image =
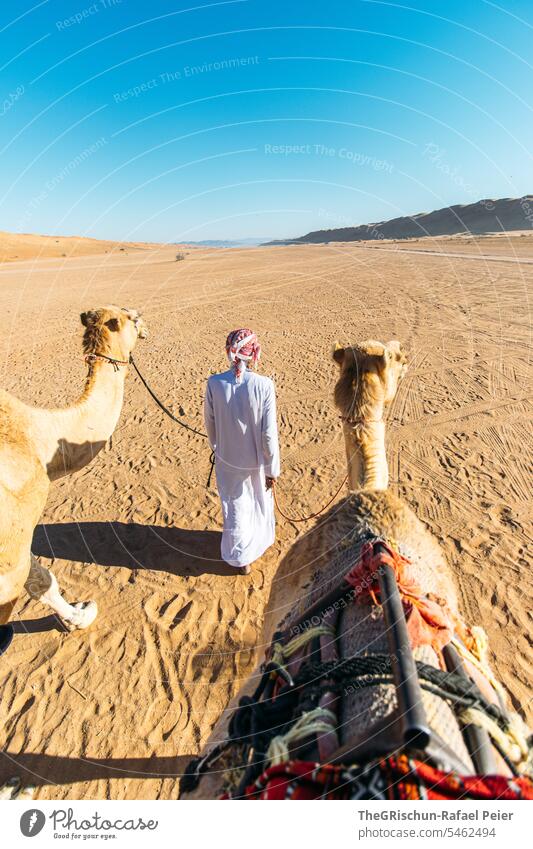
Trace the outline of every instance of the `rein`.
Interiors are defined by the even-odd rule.
[[[143,376],[134,360],[133,355],[130,353],[129,363],[131,363],[139,378],[149,394],[162,411],[175,423],[194,434],[207,439],[207,435],[184,422],[178,418],[164,405],[151,388]],[[215,457],[214,452],[211,452],[210,461],[210,468],[207,481],[207,487],[209,489],[215,464]]]
[[[348,480],[348,474],[347,474],[338,489],[326,504],[318,511],[308,516],[299,518],[292,517],[286,514],[279,505],[275,481],[273,484],[273,494],[276,507],[281,516],[292,523],[300,523],[308,521],[321,515],[333,502],[339,494]]]
[[[193,433],[207,439],[207,434],[196,429],[179,419],[164,405],[151,388],[141,373],[131,354],[129,361],[135,370],[142,383],[154,401],[167,416],[175,423]]]
[[[128,365],[128,360],[120,360],[110,357],[106,355],[94,352],[95,353],[89,353],[85,355],[85,361],[88,363],[95,360],[102,360],[108,362],[113,365],[115,371],[119,371],[119,366],[123,365],[124,366]]]
[[[126,366],[131,363],[144,386],[150,395],[163,412],[175,423],[195,434],[207,439],[207,434],[197,430],[179,419],[163,404],[150,387],[137,366],[131,353],[129,360],[120,360],[98,353],[90,353],[85,356],[86,362],[98,359],[109,362],[113,365],[115,371],[118,371],[120,365]],[[207,482],[207,488],[209,488],[215,463],[214,451],[210,458],[211,465]]]
[[[318,517],[333,503],[349,479],[349,472],[345,477],[337,490],[328,502],[318,511],[307,516],[299,518],[289,516],[281,508],[278,500],[275,483],[273,485],[273,494],[276,507],[281,516],[292,523],[302,523]],[[374,423],[380,423],[384,421],[383,418],[377,419],[358,418],[356,419],[342,415],[338,417],[344,422],[353,426],[364,425]]]

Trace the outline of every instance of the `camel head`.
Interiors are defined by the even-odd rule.
[[[406,358],[398,341],[394,340],[384,343],[371,340],[351,346],[343,347],[337,344],[333,352],[333,358],[340,367],[340,376],[335,388],[334,395],[336,405],[345,416],[354,417],[365,414],[367,417],[376,404],[378,409],[392,402],[396,394],[399,383],[407,371]]]
[[[140,314],[137,310],[118,307],[111,305],[99,309],[91,310],[81,313],[80,318],[82,324],[85,328],[83,339],[83,347],[84,353],[97,353],[120,359],[127,360],[134,348],[138,339],[145,339],[148,335],[148,330]]]

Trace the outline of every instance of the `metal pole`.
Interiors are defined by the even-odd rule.
[[[378,570],[378,581],[387,632],[387,636],[401,724],[403,743],[411,748],[423,750],[427,747],[431,735],[422,701],[422,692],[408,634],[405,614],[394,571],[389,565],[382,563]],[[375,549],[378,554],[388,554],[386,547],[377,542]]]
[[[476,772],[483,775],[490,775],[498,772],[492,746],[487,731],[475,725],[465,725],[462,730],[466,746],[473,762]],[[446,645],[443,650],[443,654],[447,669],[451,672],[461,675],[465,679],[470,680],[460,656],[452,645]]]

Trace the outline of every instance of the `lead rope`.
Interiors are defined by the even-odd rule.
[[[179,419],[163,404],[153,391],[141,373],[133,358],[132,354],[130,354],[130,362],[133,366],[139,378],[149,394],[160,408],[172,421],[193,433],[207,439],[207,434],[192,427]],[[210,461],[210,468],[207,481],[207,489],[209,489],[215,464],[215,454],[211,450]]]
[[[308,516],[299,518],[292,517],[286,514],[281,508],[278,500],[275,481],[274,481],[272,486],[275,505],[281,516],[287,520],[294,523],[299,523],[308,521],[321,515],[333,502],[339,494],[348,480],[348,474],[347,474],[338,489],[324,507],[323,507],[318,511]]]
[[[207,434],[196,429],[176,417],[159,399],[149,385],[141,373],[134,360],[132,355],[130,353],[130,362],[133,366],[142,383],[150,395],[163,412],[173,421],[177,424],[183,427],[193,433],[207,439]]]

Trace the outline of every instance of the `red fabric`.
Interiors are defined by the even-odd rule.
[[[395,573],[399,591],[405,606],[408,623],[408,628],[413,647],[425,644],[431,645],[438,650],[448,644],[453,636],[454,628],[453,619],[445,600],[435,601],[424,595],[420,586],[416,583],[410,561],[385,543],[383,543],[388,553],[374,553],[374,543],[370,542],[363,546],[359,560],[344,578],[354,589],[356,598],[368,594],[379,594],[378,576],[380,567],[384,564],[391,566]]]
[[[237,380],[240,380],[242,369],[242,363],[251,361],[255,365],[260,357],[261,347],[256,335],[251,329],[243,328],[231,332],[228,336],[226,342],[226,352],[234,370]],[[245,345],[242,344],[243,340],[247,340]]]
[[[324,765],[303,761],[292,761],[269,768],[252,784],[245,791],[244,798],[250,800],[281,800],[348,799],[355,795],[359,798],[382,798],[392,800],[416,800],[420,799],[441,800],[467,799],[488,800],[533,800],[533,783],[529,778],[523,777],[509,779],[498,775],[480,776],[464,776],[454,773],[441,771],[425,763],[410,759],[404,755],[395,758],[388,758],[369,768],[354,774],[344,766]]]

